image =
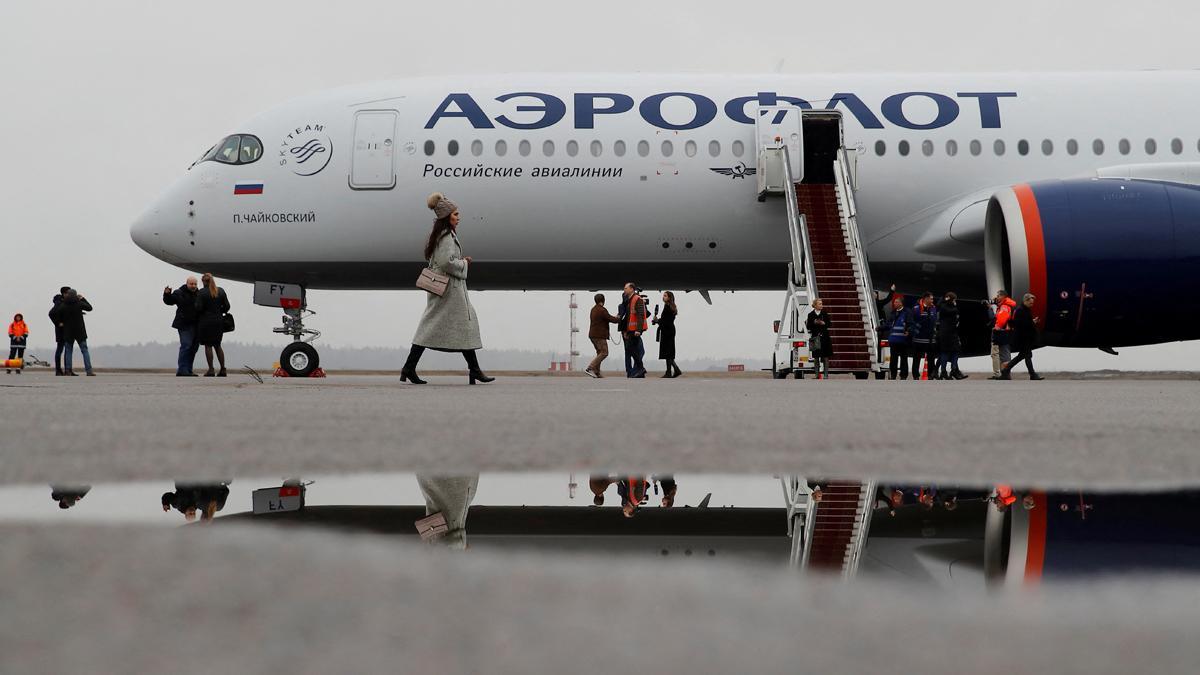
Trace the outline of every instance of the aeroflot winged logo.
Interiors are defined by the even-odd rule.
[[[332,156],[333,146],[331,139],[324,131],[324,124],[309,124],[304,126],[297,126],[282,140],[278,153],[280,166],[289,167],[294,174],[301,176],[312,176],[322,171],[328,164]]]
[[[822,104],[825,110],[845,110],[865,129],[884,129],[886,122],[897,127],[914,130],[929,130],[945,127],[962,117],[965,121],[977,117],[981,129],[1001,129],[1001,99],[1017,98],[1017,92],[978,91],[956,92],[952,94],[924,91],[901,92],[887,96],[875,105],[850,92],[833,93],[826,98],[809,100],[768,91],[734,98],[722,104],[702,94],[678,91],[654,94],[637,101],[632,96],[621,93],[573,93],[568,100],[548,93],[524,91],[503,94],[492,99],[477,99],[468,93],[449,93],[428,119],[425,128],[432,129],[445,119],[464,118],[474,129],[492,129],[497,125],[518,130],[543,129],[557,124],[570,114],[574,129],[594,129],[597,116],[633,114],[633,109],[647,123],[657,128],[677,131],[702,128],[723,114],[728,120],[743,124],[754,124],[751,105],[764,106],[791,103],[803,109],[819,108],[813,103]]]
[[[710,168],[710,171],[736,179],[744,179],[748,176],[752,176],[756,174],[756,169],[747,167],[744,162],[740,162],[732,168]]]

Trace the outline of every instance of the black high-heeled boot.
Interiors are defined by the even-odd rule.
[[[417,376],[416,366],[425,349],[425,347],[413,344],[410,350],[410,353],[401,371],[400,378],[401,382],[407,381],[415,385],[422,385],[428,383]]]
[[[465,350],[463,354],[469,368],[469,384],[473,385],[477,382],[488,383],[494,381],[495,377],[490,377],[483,373],[479,365],[476,354],[474,350]]]

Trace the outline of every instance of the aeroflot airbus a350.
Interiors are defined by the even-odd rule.
[[[412,289],[431,219],[425,196],[441,190],[461,206],[472,289],[614,289],[630,278],[649,288],[696,290],[784,289],[791,254],[783,202],[757,200],[754,119],[758,107],[783,104],[842,113],[845,143],[854,161],[859,226],[875,283],[908,292],[956,290],[962,298],[982,299],[1003,284],[1015,295],[1033,289],[1047,344],[1105,348],[1200,338],[1200,71],[1070,74],[734,76],[664,75],[541,75],[412,79],[347,87],[290,101],[245,122],[208,151],[136,221],[130,232],[138,246],[168,263],[241,281],[270,281],[316,289]]]

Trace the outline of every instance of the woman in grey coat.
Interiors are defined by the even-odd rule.
[[[424,251],[424,256],[433,270],[450,278],[445,293],[441,296],[427,292],[427,305],[413,340],[409,356],[401,372],[401,380],[416,384],[426,384],[416,373],[417,363],[426,349],[448,352],[462,352],[469,367],[469,384],[494,381],[482,372],[475,353],[482,345],[476,313],[470,303],[466,281],[471,258],[463,255],[456,233],[460,218],[458,207],[440,193],[433,193],[427,200],[428,207],[433,210],[436,218]]]

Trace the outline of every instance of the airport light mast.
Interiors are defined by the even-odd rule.
[[[577,312],[578,306],[575,293],[571,293],[569,302],[570,316],[570,340],[569,363],[569,371],[575,371],[577,368],[577,358],[580,354],[577,347],[577,335],[579,331],[577,323]]]

